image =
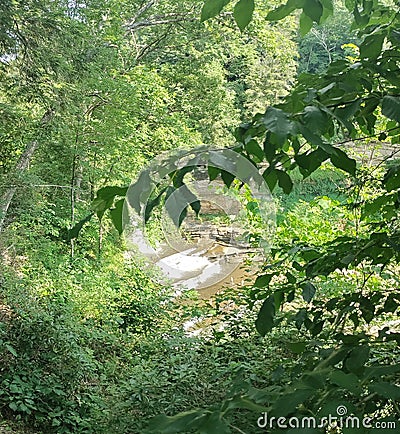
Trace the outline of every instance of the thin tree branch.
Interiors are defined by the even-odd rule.
[[[155,4],[159,1],[157,0],[150,0],[150,1],[142,6],[131,21],[131,23],[133,23],[137,21],[143,14]]]
[[[54,188],[69,189],[73,188],[69,185],[65,185],[49,184],[40,184],[20,185],[14,184],[12,185],[0,185],[0,189],[1,188],[5,187],[10,188]]]
[[[183,22],[192,22],[197,20],[198,17],[179,14],[174,15],[170,18],[164,16],[158,18],[150,17],[150,19],[132,23],[130,23],[125,26],[128,32],[136,31],[142,28],[155,26]]]
[[[39,145],[39,140],[33,140],[27,144],[23,153],[20,157],[15,167],[14,172],[20,175],[27,169],[34,154]],[[6,190],[0,198],[0,232],[2,231],[6,218],[7,213],[14,196],[17,190],[17,187],[13,186]],[[54,111],[49,108],[43,116],[40,122],[40,127],[42,128],[50,122],[54,115]]]
[[[165,32],[159,37],[140,50],[136,58],[137,61],[139,61],[148,53],[156,49],[157,45],[169,35],[172,26],[169,26],[166,32]]]

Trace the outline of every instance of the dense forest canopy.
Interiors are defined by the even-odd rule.
[[[252,32],[241,36],[233,26],[232,18],[227,17],[222,24],[201,24],[198,19],[201,3],[183,3],[151,2],[145,5],[120,2],[34,2],[4,4],[5,15],[2,20],[3,147],[2,169],[11,179],[20,154],[34,148],[31,158],[48,160],[45,166],[32,165],[31,176],[37,176],[36,185],[64,185],[71,184],[88,198],[107,181],[127,183],[145,160],[166,149],[185,146],[193,147],[202,143],[224,145],[232,143],[234,127],[266,104],[274,102],[287,92],[295,72],[296,45],[291,39],[294,33],[294,20],[279,32],[274,32],[263,25],[263,10],[254,22]],[[44,193],[59,196],[60,192],[53,189]],[[16,131],[8,130],[11,118]],[[37,150],[38,136],[44,136]]]
[[[14,430],[26,429],[30,432],[85,433],[197,432],[201,433],[260,432],[259,415],[288,418],[340,416],[339,408],[354,417],[387,423],[395,433],[400,425],[399,330],[400,84],[400,11],[397,2],[372,0],[290,0],[286,3],[245,0],[146,1],[88,0],[0,0],[0,414]],[[123,238],[122,213],[127,188],[147,163],[164,151],[229,148],[257,170],[273,193],[277,209],[276,237],[266,260],[254,259],[250,280],[218,292],[212,300],[201,303],[195,290],[177,295],[173,288],[153,278],[159,273],[128,252]],[[165,174],[169,187],[141,197],[141,192],[150,190],[152,179],[133,183],[137,207],[153,215],[190,178],[194,165]],[[246,189],[229,173],[209,160],[207,174],[239,197],[246,197]],[[259,215],[259,205],[253,199],[244,206],[252,238],[260,242],[268,233]],[[187,333],[187,321],[201,324],[199,335]],[[193,205],[193,195],[182,199],[186,209]],[[308,432],[326,432],[325,427],[308,426]],[[362,426],[356,432],[369,432],[371,426]],[[269,425],[269,433],[283,428]],[[354,432],[350,427],[334,432]]]

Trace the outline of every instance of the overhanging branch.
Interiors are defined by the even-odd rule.
[[[154,26],[163,25],[174,23],[185,22],[192,22],[198,19],[194,15],[188,14],[183,15],[181,14],[169,14],[161,16],[154,16],[149,18],[145,20],[135,22],[131,22],[125,25],[127,32],[134,32],[142,28],[150,27]]]

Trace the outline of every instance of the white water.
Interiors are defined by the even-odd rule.
[[[136,229],[129,238],[139,252],[152,264],[159,268],[164,278],[159,279],[165,283],[170,282],[175,288],[197,289],[201,289],[213,286],[229,277],[238,267],[242,261],[240,254],[244,250],[239,248],[223,246],[215,242],[211,244],[208,242],[206,246],[200,243],[191,245],[194,246],[180,252],[168,245],[162,245],[155,249],[151,247],[140,229]]]

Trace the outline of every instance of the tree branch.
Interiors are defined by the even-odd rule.
[[[16,174],[20,175],[27,169],[35,151],[38,148],[39,144],[38,140],[33,140],[27,144],[23,153],[20,157],[18,161],[14,170]],[[15,194],[17,190],[17,186],[12,186],[4,192],[0,198],[0,232],[2,231],[5,221],[8,210]],[[42,128],[48,124],[54,116],[54,111],[49,108],[43,116],[40,122],[40,127]]]
[[[131,23],[132,23],[136,22],[139,18],[141,16],[149,9],[155,4],[159,1],[157,0],[150,0],[150,1],[142,6],[139,10],[135,16],[131,21]]]
[[[151,17],[149,19],[136,22],[132,22],[125,25],[128,32],[133,32],[138,30],[142,28],[160,25],[183,22],[192,22],[198,19],[194,16],[178,14],[168,14],[163,16]]]

